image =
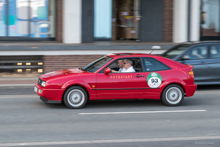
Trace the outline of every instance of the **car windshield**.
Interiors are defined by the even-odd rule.
[[[161,55],[164,57],[171,59],[184,52],[188,47],[189,46],[177,46],[169,50],[163,54]]]
[[[94,61],[83,68],[82,69],[82,70],[90,72],[94,72],[93,73],[100,69],[102,67],[107,63],[113,59],[113,58],[107,56],[103,56],[105,57],[102,57]]]

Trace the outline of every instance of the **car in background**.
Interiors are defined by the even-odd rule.
[[[194,82],[193,67],[189,65],[185,65],[169,59],[154,55],[129,53],[118,53],[104,56],[89,64],[83,68],[62,70],[44,74],[39,77],[38,83],[35,84],[34,90],[40,97],[43,102],[48,103],[60,103],[64,102],[67,107],[72,108],[81,108],[85,105],[87,101],[92,100],[124,99],[155,99],[162,100],[164,104],[171,106],[177,106],[182,102],[185,96],[188,97],[192,96],[196,90],[197,86]],[[136,72],[110,72],[113,70],[119,71],[118,60],[123,61],[123,59],[129,59]]]
[[[179,44],[176,46],[168,50],[162,54],[160,55],[162,56],[184,64],[188,64],[193,66],[195,68],[193,68],[195,79],[195,84],[201,85],[214,84],[220,84],[220,42],[215,41],[211,42],[212,41],[208,41],[204,42],[188,42]]]

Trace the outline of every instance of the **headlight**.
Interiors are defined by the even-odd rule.
[[[47,82],[43,81],[41,82],[41,86],[45,87],[46,83]]]

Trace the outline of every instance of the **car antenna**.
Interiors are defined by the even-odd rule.
[[[152,46],[152,51],[148,54],[151,54],[154,50],[155,49],[161,49],[161,46]]]

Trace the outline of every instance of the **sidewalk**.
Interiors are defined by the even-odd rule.
[[[176,43],[170,42],[146,42],[126,41],[99,41],[91,43],[71,44],[66,44],[54,41],[46,41],[30,42],[18,41],[20,42],[12,41],[0,41],[0,51],[38,51],[65,50],[113,50],[128,50],[126,49],[134,50],[132,49],[138,50],[142,50],[151,49],[153,45],[154,46],[161,46],[161,49],[168,49],[176,45]]]
[[[154,54],[160,54],[178,44],[171,42],[147,42],[125,41],[102,41],[90,43],[72,44],[66,44],[54,41],[50,41],[44,42],[46,41],[32,42],[23,42],[25,41],[16,42],[0,41],[0,56],[27,56],[38,55],[42,56],[49,55],[103,55],[108,54],[125,52],[144,53],[149,53],[152,51],[152,47],[155,46],[160,46],[160,49],[156,49],[153,53]]]

